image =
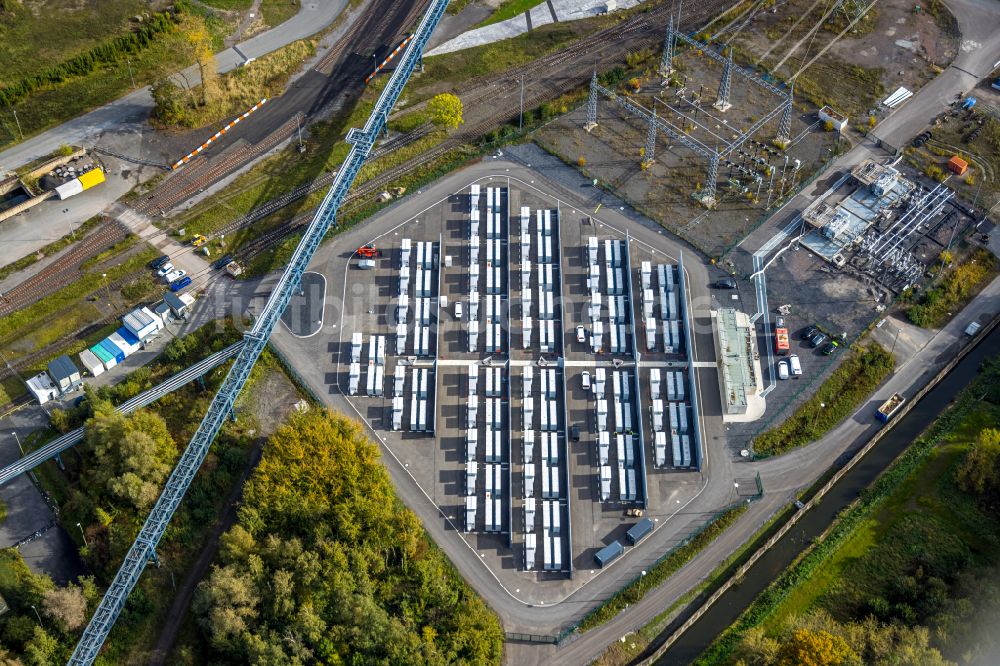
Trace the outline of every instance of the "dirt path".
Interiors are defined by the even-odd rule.
[[[237,510],[245,483],[261,459],[264,443],[292,410],[298,398],[295,388],[282,372],[272,371],[264,377],[256,391],[257,399],[253,409],[260,426],[259,435],[253,443],[247,463],[240,477],[234,483],[220,519],[216,523],[195,563],[177,591],[174,601],[168,612],[159,637],[149,659],[150,666],[164,666],[187,614],[197,586],[205,576],[217,553],[221,536],[235,523]]]

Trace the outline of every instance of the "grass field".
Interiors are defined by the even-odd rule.
[[[1000,571],[1000,520],[992,506],[996,496],[959,489],[958,472],[973,444],[987,428],[995,428],[1000,419],[999,361],[986,361],[980,376],[956,398],[955,403],[878,478],[791,567],[787,569],[695,663],[702,665],[735,663],[739,659],[762,666],[778,663],[774,656],[782,642],[790,640],[791,627],[819,627],[845,637],[863,663],[946,663],[929,658],[938,649],[949,659],[965,663],[983,663],[984,651],[997,649],[988,629],[999,614],[997,578]],[[872,653],[888,651],[892,654],[910,653],[911,658],[902,662],[877,660]]]
[[[544,0],[503,0],[493,13],[477,27],[488,25],[506,20],[522,14],[534,7],[544,2]]]

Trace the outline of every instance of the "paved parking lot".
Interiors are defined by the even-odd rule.
[[[657,522],[660,515],[698,495],[704,476],[696,470],[700,457],[687,360],[698,358],[698,350],[688,350],[682,321],[664,333],[663,319],[681,319],[691,292],[681,293],[680,254],[666,239],[657,247],[603,221],[599,210],[586,212],[521,179],[498,176],[481,178],[434,202],[379,235],[373,242],[381,252],[372,269],[361,270],[358,256],[345,256],[341,331],[336,349],[338,389],[350,394],[352,372],[360,371],[352,403],[445,517],[447,529],[466,541],[507,588],[532,602],[554,601],[596,577],[595,552],[623,535],[638,519],[626,511],[645,509]],[[685,454],[682,460],[670,442],[670,409],[662,410],[667,452],[656,456],[650,371],[661,373],[658,398],[668,407],[668,396],[683,411]],[[428,427],[411,430],[412,371],[423,368],[431,374]],[[396,367],[403,367],[402,416],[392,428]],[[385,358],[368,363],[372,336],[385,336]],[[381,388],[369,395],[367,375],[383,364]],[[425,350],[415,340],[423,326],[430,332]],[[603,395],[595,394],[598,367],[604,375]],[[417,256],[420,243],[430,248],[424,265]],[[360,331],[360,349],[352,352],[350,340]],[[656,320],[649,345],[646,317]],[[397,345],[400,324],[405,328],[405,346]],[[591,389],[583,387],[583,373],[590,375]],[[662,298],[659,283],[669,274]]]

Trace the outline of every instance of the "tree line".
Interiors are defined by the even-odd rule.
[[[50,86],[60,84],[68,80],[89,75],[95,71],[115,64],[148,48],[160,34],[172,32],[176,28],[177,16],[169,13],[154,13],[150,19],[136,31],[120,36],[56,65],[0,89],[0,106],[12,106],[38,90]]]

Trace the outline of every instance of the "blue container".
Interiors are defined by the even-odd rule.
[[[119,335],[125,340],[128,344],[136,346],[140,346],[141,344],[140,340],[130,331],[126,327],[121,327],[115,332]]]
[[[118,346],[108,339],[104,339],[98,344],[114,357],[117,363],[122,363],[125,359],[126,355],[125,350],[120,349]]]

